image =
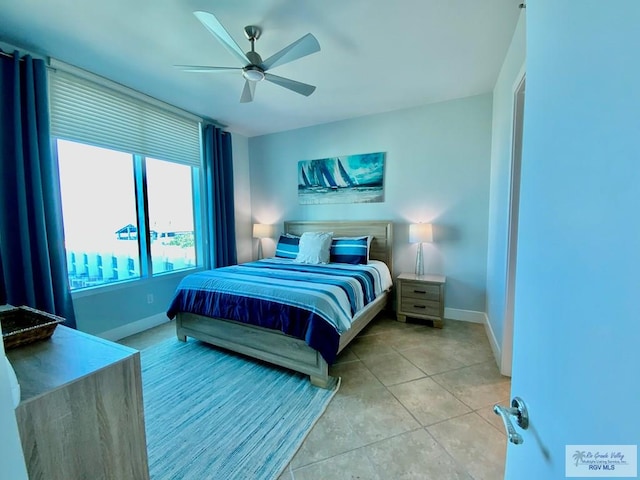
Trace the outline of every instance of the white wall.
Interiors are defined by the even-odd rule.
[[[416,246],[408,244],[408,223],[422,221],[434,223],[435,245],[425,245],[425,272],[447,274],[446,307],[480,312],[484,319],[485,305],[492,95],[487,94],[437,104],[348,120],[249,139],[251,182],[251,201],[253,217],[257,222],[281,225],[284,220],[337,220],[376,219],[391,220],[395,223],[394,240],[394,267],[397,271],[414,271]],[[297,161],[378,151],[386,152],[385,199],[384,203],[327,205],[297,205]],[[265,254],[272,254],[274,242],[266,242]]]
[[[515,88],[524,67],[526,52],[526,24],[524,11],[519,20],[493,92],[492,146],[491,159],[491,170],[487,278],[487,312],[490,339],[497,348],[497,362],[501,363],[504,330],[506,290],[510,192],[511,188],[511,170],[514,98]]]

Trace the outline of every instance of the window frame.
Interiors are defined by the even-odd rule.
[[[86,287],[71,289],[72,297],[79,298],[94,293],[98,290],[102,292],[112,289],[122,288],[133,283],[148,281],[169,276],[183,276],[194,271],[203,270],[209,261],[206,248],[207,236],[204,229],[206,218],[203,214],[204,210],[203,200],[204,169],[198,166],[154,157],[153,160],[165,161],[189,167],[191,174],[191,194],[196,262],[195,266],[154,273],[151,248],[151,232],[149,218],[149,208],[147,188],[146,156],[129,152],[123,152],[131,155],[134,183],[134,191],[136,210],[137,243],[140,266],[140,276],[130,279],[124,279]],[[59,162],[58,140],[68,141],[101,148],[114,149],[84,142],[51,136],[52,152],[56,162]]]
[[[134,179],[138,225],[138,246],[140,266],[140,277],[102,284],[73,290],[71,295],[75,298],[94,292],[122,288],[137,282],[151,282],[162,277],[181,276],[203,269],[210,264],[209,241],[209,223],[206,213],[206,175],[203,161],[202,132],[203,118],[168,104],[95,74],[83,70],[52,58],[49,72],[49,94],[52,152],[58,160],[57,143],[58,139],[129,153],[133,156]],[[195,267],[161,272],[153,274],[152,265],[148,205],[146,194],[146,170],[139,167],[145,163],[147,157],[154,159],[191,166],[191,176],[194,238],[196,262]],[[144,179],[136,171],[145,173]]]

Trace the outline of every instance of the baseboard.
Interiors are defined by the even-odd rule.
[[[461,321],[469,322],[474,323],[485,323],[486,319],[486,314],[483,312],[465,310],[459,309],[449,308],[445,308],[444,315],[445,319]]]
[[[502,359],[502,353],[500,344],[497,339],[487,316],[485,324],[485,331],[487,335],[496,363],[499,369],[501,369]]]
[[[144,318],[140,320],[97,334],[98,337],[112,341],[116,341],[129,336],[149,329],[169,321],[167,314],[163,312],[152,316]]]

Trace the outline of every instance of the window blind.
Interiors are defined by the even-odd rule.
[[[109,87],[61,70],[50,71],[50,98],[51,132],[54,137],[126,152],[197,166],[201,165],[200,126],[199,122]]]

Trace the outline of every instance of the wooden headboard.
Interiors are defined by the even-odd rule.
[[[333,232],[335,237],[356,236],[372,235],[373,238],[370,249],[370,258],[382,261],[389,267],[390,272],[393,272],[392,258],[393,234],[392,222],[388,221],[286,221],[284,224],[284,232],[289,234],[300,235],[305,232],[316,232],[320,231],[329,232]]]

